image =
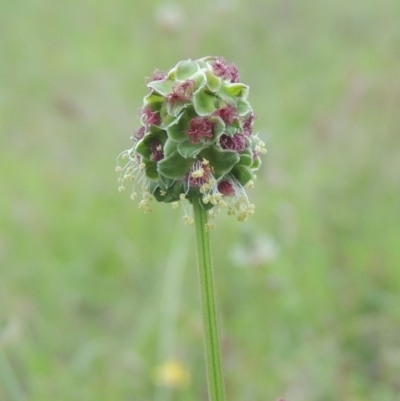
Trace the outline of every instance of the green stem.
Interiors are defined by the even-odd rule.
[[[201,298],[203,315],[204,336],[204,340],[206,355],[207,377],[208,381],[209,401],[224,401],[225,397],[220,349],[217,316],[216,305],[214,291],[213,275],[210,248],[209,234],[205,226],[207,222],[207,214],[198,201],[194,200],[193,206],[196,234],[197,249],[199,273]]]

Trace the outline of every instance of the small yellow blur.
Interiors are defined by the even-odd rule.
[[[163,364],[155,369],[153,376],[155,382],[159,385],[163,385],[178,389],[186,388],[190,383],[190,373],[186,370],[184,366],[180,361],[168,361]]]

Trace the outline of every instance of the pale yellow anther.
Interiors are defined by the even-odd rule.
[[[166,196],[167,194],[168,193],[164,190],[160,190],[160,195],[162,196]]]
[[[117,189],[121,192],[125,190],[125,187],[123,186],[121,186]]]
[[[199,178],[203,177],[204,173],[204,170],[201,166],[200,168],[192,172],[191,175],[194,178]]]
[[[122,167],[121,166],[117,166],[115,169],[116,172],[120,172],[122,169]]]
[[[211,222],[207,223],[206,222],[205,227],[206,231],[210,231],[211,229],[215,228],[215,223]]]
[[[240,213],[237,218],[238,221],[242,222],[246,221],[247,217],[248,217],[246,213]]]
[[[202,164],[206,166],[207,164],[208,166],[209,162],[207,159],[203,158],[202,160]]]
[[[183,193],[181,193],[180,196],[180,200],[182,200],[182,201],[186,199],[186,195]]]
[[[178,208],[179,204],[178,202],[172,202],[171,204],[173,209],[174,209]]]
[[[144,170],[146,166],[147,165],[143,162],[139,164],[139,168],[142,170]]]
[[[183,218],[185,225],[193,225],[194,221],[193,218],[187,215],[183,216]]]

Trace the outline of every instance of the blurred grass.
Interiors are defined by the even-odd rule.
[[[400,299],[399,126],[400,4],[397,0],[374,1],[260,1],[175,2],[182,19],[169,20],[165,3],[120,1],[116,3],[89,0],[64,2],[4,0],[0,12],[0,179],[0,342],[29,400],[152,400],[156,390],[151,374],[158,364],[159,320],[163,311],[160,294],[166,261],[171,252],[171,226],[181,218],[181,211],[172,211],[165,205],[154,205],[154,213],[144,216],[126,196],[118,193],[113,158],[129,145],[130,130],[138,124],[138,113],[145,90],[145,78],[156,68],[167,69],[181,59],[216,54],[236,63],[243,81],[251,86],[250,100],[259,117],[256,125],[269,150],[251,197],[257,207],[256,217],[243,225],[222,216],[213,234],[228,400],[273,400],[281,395],[292,401],[312,400],[331,401],[396,400],[400,392]],[[174,391],[173,400],[206,400],[198,285],[193,257],[189,257],[183,279],[177,326],[177,354],[192,376],[191,386]],[[234,251],[241,244],[271,237],[278,253],[255,262],[250,251],[245,268],[235,268]],[[10,400],[0,380],[0,400]]]

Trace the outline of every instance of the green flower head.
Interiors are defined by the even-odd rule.
[[[247,99],[250,88],[239,81],[239,74],[236,66],[227,64],[224,59],[210,56],[193,61],[189,60],[182,61],[166,73],[155,71],[151,81],[147,85],[150,92],[144,97],[139,129],[135,131],[132,137],[134,143],[132,148],[121,153],[118,160],[121,160],[116,169],[119,174],[119,190],[125,190],[125,180],[134,181],[131,197],[136,198],[135,186],[139,185],[142,198],[139,205],[145,212],[151,211],[150,202],[153,198],[159,202],[172,203],[173,207],[177,206],[179,201],[199,202],[213,216],[223,208],[227,208],[229,214],[237,216],[238,220],[243,221],[254,212],[254,205],[249,202],[244,187],[252,187],[255,172],[261,165],[259,154],[266,152],[263,142],[252,132],[255,115]],[[190,224],[193,220],[185,215],[185,221]],[[211,219],[210,228],[213,224]]]

